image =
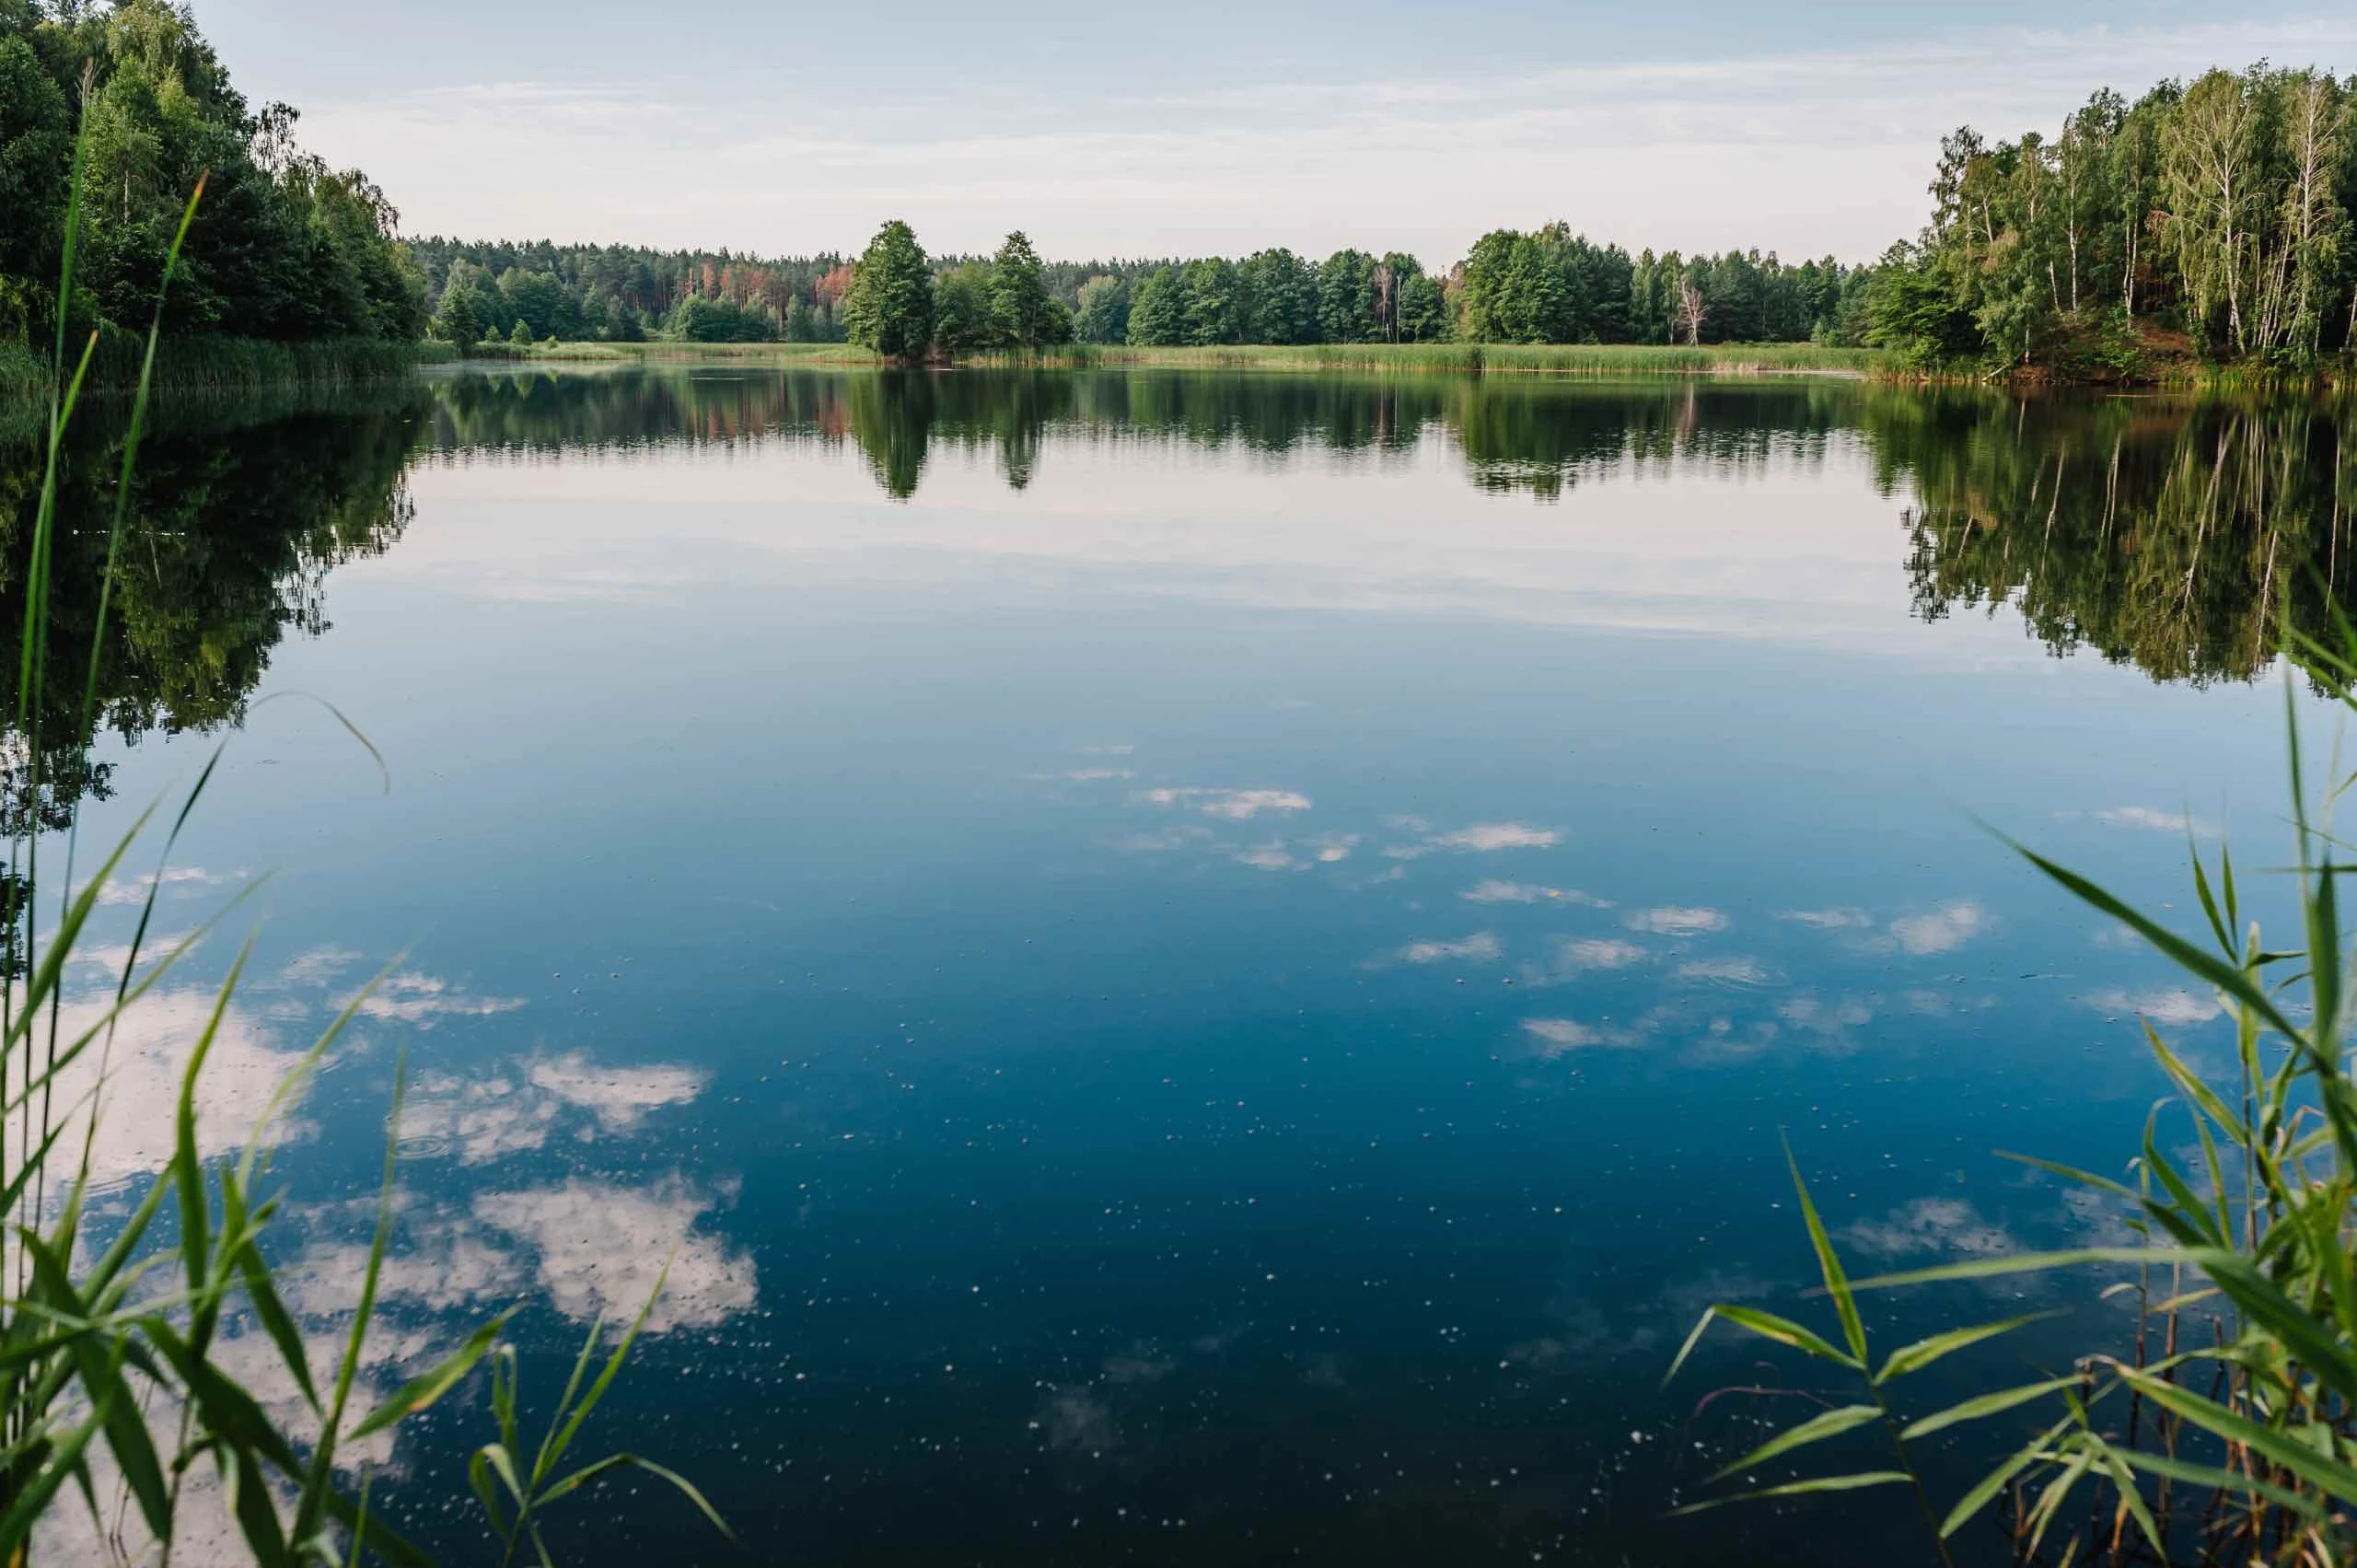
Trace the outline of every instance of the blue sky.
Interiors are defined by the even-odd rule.
[[[293,0],[195,0],[198,17],[250,97],[296,102],[308,142],[333,161],[362,165],[389,190],[411,230],[794,251],[857,247],[884,217],[905,216],[933,250],[983,250],[1017,226],[1054,256],[1398,247],[1445,265],[1487,227],[1563,219],[1598,238],[1689,250],[1742,245],[1864,260],[1918,226],[1936,137],[1967,120],[1998,134],[2049,125],[2097,84],[2135,92],[2159,76],[2258,59],[2357,70],[2357,18],[2314,6],[1986,2],[1963,24],[1948,10],[1852,0],[1786,6],[1696,0],[1672,6],[1497,0],[1446,8],[1397,2],[1088,6],[1065,0],[815,6],[716,0],[675,9],[600,0],[411,0],[398,7],[323,7]]]

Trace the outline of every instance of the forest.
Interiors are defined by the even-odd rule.
[[[97,331],[103,354],[118,359],[152,317],[166,252],[201,175],[205,188],[167,306],[165,331],[175,338],[414,342],[426,329],[423,279],[398,235],[399,213],[360,170],[337,170],[300,148],[294,136],[297,111],[282,103],[251,108],[185,12],[162,0],[124,0],[111,6],[43,6],[31,0],[0,0],[0,351],[52,342],[61,316],[75,333]],[[107,195],[83,206],[73,298],[57,299],[78,125],[86,125],[84,186]]]
[[[0,356],[29,368],[65,322],[100,334],[100,369],[127,361],[128,328],[145,321],[181,209],[203,174],[206,188],[164,321],[168,339],[326,344],[505,342],[858,343],[897,360],[947,359],[1065,343],[1178,346],[1429,343],[1710,344],[1811,342],[1888,350],[1899,366],[1930,372],[2111,379],[2227,366],[2301,374],[2357,344],[2357,80],[2265,64],[2159,84],[2131,102],[2107,87],[2046,131],[1992,142],[1968,126],[1943,139],[1928,185],[1929,222],[1869,265],[1742,250],[1690,255],[1594,239],[1563,222],[1487,233],[1445,269],[1397,250],[1074,261],[1045,260],[1019,232],[993,255],[927,254],[907,224],[888,223],[863,253],[768,257],[730,251],[400,237],[397,209],[360,170],[335,170],[296,144],[295,109],[248,105],[185,10],[163,0],[90,6],[0,0]],[[87,204],[74,298],[55,298],[78,122],[87,123],[86,182],[109,199]]]
[[[2052,137],[2035,131],[1993,144],[1968,126],[1944,139],[1929,190],[1933,214],[1919,238],[1887,253],[1869,295],[1869,340],[1917,366],[2031,366],[2071,377],[2131,372],[2155,353],[2302,370],[2357,343],[2357,254],[2351,229],[2357,204],[2357,139],[2351,122],[2357,79],[2259,64],[2239,73],[2215,69],[2188,84],[2164,81],[2131,104],[2107,87],[2065,118]]]
[[[1048,342],[1155,345],[1369,343],[1433,342],[1692,343],[1864,341],[1865,289],[1873,273],[1827,258],[1794,265],[1755,251],[1689,258],[1595,243],[1556,223],[1532,232],[1494,231],[1449,273],[1429,273],[1414,255],[1344,249],[1320,261],[1280,246],[1245,256],[1064,261],[1039,259],[1022,242],[1041,289],[1062,312],[1067,328]],[[411,242],[433,301],[436,333],[454,342],[638,341],[837,343],[855,340],[845,306],[858,265],[836,253],[788,258],[547,243],[462,242],[438,238]],[[928,347],[948,356],[1022,346],[986,317],[1003,256],[929,255],[917,251],[941,331]]]
[[[1930,221],[1870,265],[1827,258],[1794,264],[1755,250],[1689,256],[1596,242],[1562,223],[1488,233],[1444,273],[1399,251],[1339,250],[1321,261],[1279,247],[1245,256],[1042,262],[1025,239],[1017,289],[1042,288],[1077,342],[1159,345],[1434,343],[1700,344],[1810,341],[1887,349],[1904,368],[1955,374],[2030,373],[2062,379],[2125,379],[2226,366],[2303,374],[2357,344],[2357,81],[2264,64],[2158,84],[2132,103],[2107,87],[2055,129],[1993,143],[1968,126],[1943,139],[1929,184]],[[688,340],[854,341],[898,359],[945,357],[1062,341],[1012,331],[992,310],[1003,259],[926,255],[906,225],[892,223],[852,265],[839,256],[783,260],[425,242],[419,251],[434,285],[459,275],[467,290],[444,329],[525,340],[571,326],[610,338],[649,331]],[[856,309],[864,276],[877,303]]]

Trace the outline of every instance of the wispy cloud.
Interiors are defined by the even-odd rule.
[[[2096,820],[2109,826],[2163,831],[2181,836],[2190,833],[2204,837],[2214,836],[2215,830],[2211,825],[2184,812],[2173,812],[2144,806],[2122,806],[2097,810],[2093,815]]]
[[[1737,987],[1759,987],[1770,983],[1773,976],[1759,959],[1747,957],[1728,957],[1690,961],[1680,964],[1676,972],[1679,980],[1694,982]]]
[[[2093,993],[2083,999],[2085,1005],[2110,1016],[2135,1015],[2162,1027],[2185,1027],[2207,1022],[2223,1016],[2223,1007],[2213,996],[2177,987],[2133,993],[2116,988]]]
[[[2328,9],[2304,16],[2225,16],[2198,26],[1961,27],[1909,41],[1860,47],[1740,51],[1682,38],[1649,58],[1533,51],[1526,69],[1442,65],[1335,75],[1316,59],[1287,72],[1281,51],[1248,82],[1201,72],[1186,91],[1111,91],[1074,110],[1072,75],[1010,92],[1002,70],[968,84],[916,80],[900,93],[809,81],[784,104],[700,75],[694,87],[637,80],[583,81],[597,66],[556,56],[543,81],[493,70],[455,86],[307,100],[306,139],[336,165],[357,164],[400,193],[418,232],[517,232],[683,244],[691,235],[775,253],[857,245],[884,213],[906,213],[936,250],[986,250],[1020,215],[1049,254],[1239,253],[1276,238],[1317,254],[1352,241],[1364,213],[1410,193],[1404,244],[1443,267],[1504,214],[1535,223],[1528,192],[1546,192],[1545,211],[1608,215],[1598,238],[1692,250],[1744,245],[1863,261],[1922,222],[1925,160],[1942,133],[1968,120],[2000,136],[2052,124],[2097,81],[2133,87],[2220,62],[2268,58],[2345,66],[2357,47],[2357,24]],[[744,214],[737,195],[749,188],[793,189],[796,199],[777,213]],[[518,187],[480,158],[487,145],[547,175]]]
[[[1971,900],[1956,900],[1928,912],[1894,919],[1889,927],[1890,937],[1900,948],[1910,955],[1928,956],[1956,950],[1991,931],[1995,921],[1983,907]]]
[[[1503,956],[1503,946],[1493,934],[1483,932],[1455,939],[1422,939],[1410,943],[1387,956],[1389,961],[1411,965],[1427,965],[1448,962],[1486,963],[1498,961]]]
[[[1631,930],[1677,937],[1686,937],[1724,931],[1731,922],[1723,912],[1709,908],[1668,906],[1642,911],[1633,911],[1624,916],[1623,923]]]
[[[414,971],[401,971],[389,976],[357,1004],[358,1015],[381,1020],[405,1022],[430,1028],[436,1019],[458,1016],[488,1016],[517,1010],[526,1005],[523,998],[472,995],[441,978]]]
[[[1589,1049],[1634,1049],[1645,1043],[1642,1031],[1623,1027],[1589,1025],[1566,1017],[1535,1017],[1522,1021],[1521,1030],[1531,1043],[1530,1053],[1542,1058],[1553,1058]]]
[[[158,873],[128,880],[115,878],[99,888],[97,902],[103,906],[138,905],[145,902],[152,886],[159,900],[178,894],[192,893],[246,880],[245,871],[214,872],[197,866],[166,867]]]
[[[1985,1217],[1968,1201],[1949,1197],[1923,1197],[1892,1210],[1880,1219],[1855,1221],[1842,1234],[1854,1249],[1883,1262],[1925,1256],[1960,1260],[2007,1255],[2023,1249],[2016,1238],[2001,1225]]]
[[[1356,835],[1334,834],[1306,841],[1274,840],[1237,852],[1233,857],[1240,864],[1269,871],[1304,871],[1321,865],[1334,865],[1348,859],[1359,841]]]
[[[1566,939],[1558,940],[1552,950],[1553,968],[1562,974],[1574,974],[1595,970],[1614,970],[1625,969],[1645,962],[1651,957],[1645,948],[1616,938]]]
[[[1249,820],[1265,813],[1288,814],[1309,810],[1315,803],[1307,796],[1296,791],[1267,788],[1236,789],[1188,786],[1155,788],[1140,792],[1136,798],[1146,805],[1194,810],[1209,816],[1232,820]]]
[[[1491,878],[1479,883],[1461,895],[1468,900],[1479,903],[1506,903],[1533,904],[1553,902],[1598,909],[1613,908],[1611,901],[1574,889],[1563,889]]]
[[[1419,818],[1394,818],[1394,825],[1407,827],[1411,831],[1425,831],[1426,836],[1413,843],[1387,847],[1382,854],[1394,859],[1416,859],[1434,853],[1464,853],[1483,854],[1519,850],[1552,848],[1561,842],[1562,835],[1558,830],[1515,822],[1481,823],[1446,832],[1429,832]]]
[[[1874,924],[1873,918],[1863,910],[1846,907],[1822,910],[1794,910],[1780,912],[1776,916],[1778,920],[1802,925],[1813,929],[1826,931],[1863,928]]]

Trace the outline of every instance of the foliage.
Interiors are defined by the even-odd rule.
[[[2036,366],[2073,374],[2064,360],[2087,323],[2111,311],[2184,331],[2198,353],[2308,371],[2357,331],[2357,255],[2350,242],[2352,212],[2357,212],[2357,138],[2350,90],[2327,73],[2260,65],[2238,73],[2212,69],[2189,85],[2165,81],[2131,105],[2108,89],[2096,93],[2049,137],[2036,132],[1993,145],[1968,126],[1944,139],[1932,187],[1933,213],[1921,238],[1878,268],[1871,309],[1876,340],[1923,366]]]
[[[850,340],[894,361],[923,359],[931,344],[935,313],[933,281],[924,253],[907,223],[892,219],[880,229],[858,261],[844,305]]]
[[[151,308],[186,194],[204,175],[208,192],[178,266],[164,320],[167,337],[222,335],[281,341],[342,338],[413,341],[426,326],[419,274],[396,239],[396,210],[359,170],[334,170],[294,144],[295,110],[278,103],[251,110],[184,10],[161,0],[124,0],[111,6],[0,5],[0,339],[44,342],[64,317],[77,338],[92,329],[124,339]],[[75,147],[82,146],[87,184],[109,194],[84,212],[71,295],[59,296]],[[74,136],[74,106],[85,103],[84,136]]]
[[[435,331],[440,337],[464,353],[472,349],[483,335],[483,325],[470,290],[450,290],[445,294],[435,317]]]
[[[1042,264],[1027,236],[1018,231],[1009,234],[988,270],[988,313],[995,345],[1030,351],[1070,341],[1073,335],[1071,312],[1047,291]]]
[[[966,262],[944,272],[935,282],[934,343],[943,354],[953,357],[975,354],[999,346],[1003,340],[993,307],[993,271],[987,262]]]
[[[1991,1257],[1851,1284],[1794,1168],[1802,1212],[1840,1327],[1839,1341],[1747,1307],[1715,1305],[1696,1326],[1672,1374],[1715,1319],[1845,1369],[1859,1378],[1866,1401],[1817,1415],[1718,1470],[1713,1481],[1753,1472],[1799,1449],[1870,1423],[1885,1431],[1897,1468],[1781,1482],[1743,1494],[1767,1498],[1901,1483],[1914,1487],[1944,1562],[1951,1537],[2002,1499],[2017,1561],[2044,1561],[2049,1535],[2061,1560],[2340,1564],[2357,1545],[2357,1284],[2350,1245],[2357,1221],[2357,1092],[2349,1074],[2353,947],[2337,908],[2345,851],[2328,809],[2357,780],[2334,766],[2322,796],[2326,815],[2313,816],[2296,707],[2287,705],[2297,937],[2287,949],[2270,948],[2246,912],[2231,854],[2190,849],[2193,891],[2207,930],[2189,940],[2084,877],[2025,849],[2024,859],[2090,909],[2148,944],[2223,1003],[2234,1025],[2233,1069],[2217,1083],[2144,1023],[2145,1042],[2176,1094],[2148,1115],[2131,1184],[2034,1159],[2025,1162],[2119,1208],[2142,1245]],[[1908,1421],[1891,1408],[1890,1386],[1935,1360],[2024,1326],[2025,1318],[1946,1331],[1871,1361],[1857,1300],[1863,1291],[2057,1271],[2088,1271],[2136,1304],[2135,1332],[2108,1334],[2060,1372],[1991,1390]],[[1931,1501],[1907,1445],[1951,1426],[2000,1419],[2032,1434],[1943,1512]],[[2293,633],[2293,652],[2322,691],[2357,710],[2357,627],[2339,617],[2323,638]],[[2084,1490],[2093,1516],[2084,1537],[2068,1522]]]
[[[271,1097],[238,1157],[209,1165],[198,1144],[198,1089],[231,1005],[251,943],[232,962],[208,1018],[185,1051],[166,1162],[118,1224],[99,1232],[87,1203],[115,1025],[202,940],[210,922],[143,967],[143,953],[174,845],[221,760],[217,747],[172,822],[109,1003],[87,1025],[64,1022],[66,976],[75,965],[111,965],[84,940],[91,914],[154,816],[152,807],[96,868],[75,866],[79,802],[102,781],[83,749],[101,717],[118,587],[135,619],[134,574],[119,569],[137,488],[151,388],[172,292],[206,185],[200,179],[167,243],[103,530],[75,540],[62,507],[73,486],[68,438],[99,342],[96,330],[75,342],[58,323],[30,526],[12,531],[22,553],[9,580],[21,600],[14,714],[0,784],[0,815],[11,842],[0,907],[0,1127],[13,1118],[20,1135],[0,1154],[0,1209],[12,1211],[13,1295],[0,1302],[0,1561],[25,1564],[57,1511],[87,1508],[93,1535],[119,1557],[153,1545],[168,1562],[207,1469],[218,1478],[221,1507],[256,1564],[424,1563],[424,1555],[348,1493],[339,1460],[345,1446],[399,1426],[447,1395],[497,1343],[501,1320],[482,1325],[446,1357],[363,1413],[354,1398],[393,1222],[401,1094],[397,1073],[375,1224],[351,1320],[324,1377],[285,1302],[262,1242],[284,1198],[264,1193],[273,1139],[375,985],[353,996]],[[86,552],[102,540],[78,700],[54,645],[72,604],[56,596],[61,544]],[[54,298],[75,299],[96,107],[76,139]],[[301,1401],[284,1419],[240,1381],[236,1346],[261,1343]],[[712,1513],[684,1481],[632,1456],[616,1456],[536,1488],[545,1504],[627,1463],[663,1476]],[[619,1351],[586,1396],[565,1393],[562,1450],[621,1367]],[[42,852],[64,837],[55,924],[39,912]],[[188,661],[202,668],[225,649],[208,645]]]
[[[767,258],[727,250],[662,250],[630,246],[556,245],[551,242],[464,241],[437,236],[408,241],[431,298],[439,304],[455,290],[474,294],[484,333],[505,338],[511,323],[503,305],[480,298],[497,295],[509,273],[547,278],[566,302],[537,325],[568,341],[640,342],[653,331],[679,333],[680,312],[691,299],[729,308],[732,337],[690,341],[841,343],[847,339],[841,304],[850,284],[850,269],[840,254]],[[687,319],[698,323],[716,319],[705,314]]]

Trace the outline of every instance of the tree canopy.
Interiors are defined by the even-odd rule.
[[[182,336],[218,334],[290,341],[328,338],[415,339],[426,322],[418,269],[395,237],[399,215],[385,195],[357,169],[335,170],[295,144],[296,110],[280,103],[251,110],[185,11],[163,0],[122,0],[111,6],[45,6],[29,0],[0,0],[0,341],[39,342],[53,331],[62,304],[56,297],[77,126],[87,128],[86,189],[106,194],[85,204],[73,297],[63,308],[72,326],[109,332],[144,329],[152,313],[164,258],[200,174],[207,183],[168,303],[167,331]]]
[[[2054,131],[1991,144],[1968,126],[1943,140],[1930,189],[1933,215],[1916,240],[1895,247],[1879,271],[1870,307],[1872,336],[1917,364],[2012,365],[2084,374],[2117,367],[2175,333],[2191,354],[2304,368],[2357,338],[2357,250],[2350,243],[2357,200],[2356,92],[2326,72],[2260,65],[2238,73],[2214,69],[2189,83],[2165,80],[2131,104],[2108,88],[2095,93]]]
[[[922,359],[931,346],[935,308],[933,279],[924,252],[906,222],[892,219],[878,231],[854,266],[853,282],[845,301],[850,340],[893,360]]]

